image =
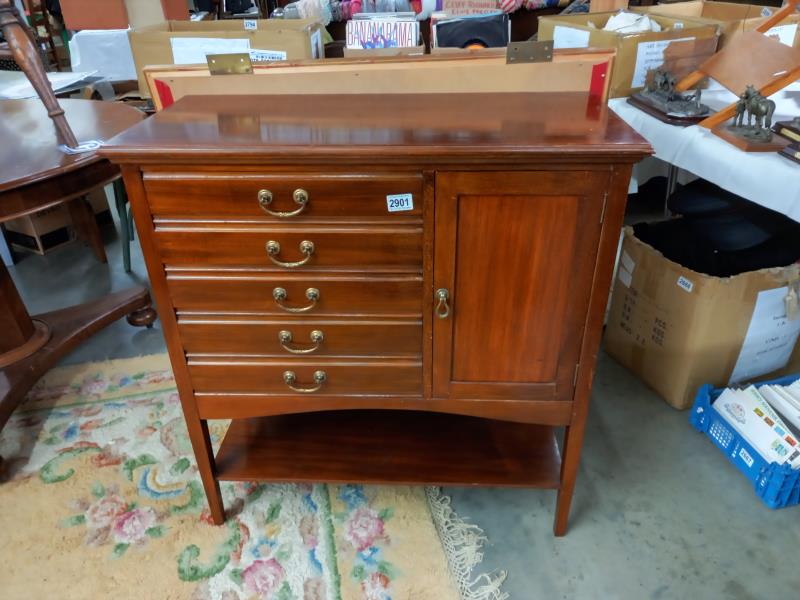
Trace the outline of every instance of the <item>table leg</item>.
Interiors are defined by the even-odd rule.
[[[674,192],[677,185],[677,181],[679,172],[679,168],[672,164],[669,164],[668,170],[666,191],[664,203],[664,216],[667,217],[671,216],[671,212],[668,207],[668,200]]]
[[[19,405],[36,381],[70,351],[93,334],[125,315],[129,315],[128,321],[135,325],[150,326],[157,316],[152,308],[149,293],[142,285],[86,303],[30,317],[5,266],[0,261],[0,325],[4,334],[0,339],[0,429],[4,426],[15,408]]]
[[[103,241],[102,236],[96,221],[93,209],[85,197],[79,197],[66,203],[67,205],[72,223],[78,237],[91,246],[98,260],[102,263],[107,263],[107,258]]]

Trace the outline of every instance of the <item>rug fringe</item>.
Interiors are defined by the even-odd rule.
[[[426,493],[435,525],[443,545],[452,574],[459,588],[462,600],[507,600],[510,595],[501,589],[507,575],[507,571],[498,571],[473,576],[473,569],[483,560],[482,545],[487,539],[481,528],[474,524],[468,523],[458,516],[451,506],[451,499],[443,494],[439,487],[426,487]]]

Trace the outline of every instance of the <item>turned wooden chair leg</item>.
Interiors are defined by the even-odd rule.
[[[68,202],[67,205],[72,222],[78,236],[81,239],[91,246],[98,260],[103,263],[107,263],[107,259],[105,248],[99,228],[96,221],[93,209],[85,197],[80,197]]]

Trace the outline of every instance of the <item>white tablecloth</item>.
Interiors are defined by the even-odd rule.
[[[800,165],[773,153],[746,153],[727,143],[704,128],[697,126],[683,127],[666,124],[627,103],[625,97],[608,101],[610,108],[651,143],[656,157],[703,178],[747,199],[784,214],[800,223]],[[796,82],[772,97],[777,106],[773,121],[789,120],[800,114],[800,82]],[[702,101],[713,109],[719,109],[735,101],[736,96],[712,82],[712,88],[703,92]]]

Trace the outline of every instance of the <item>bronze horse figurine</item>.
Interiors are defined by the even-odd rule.
[[[755,115],[756,121],[756,129],[760,130],[764,128],[769,129],[772,123],[772,117],[776,107],[775,102],[763,96],[752,86],[748,85],[736,105],[736,114],[734,118],[734,126],[739,127],[743,126],[744,113],[747,112],[748,121],[747,127],[753,128],[753,118]]]

